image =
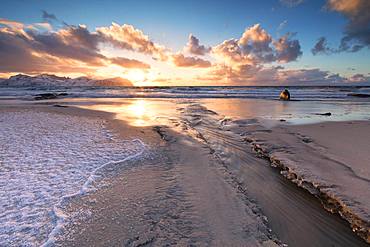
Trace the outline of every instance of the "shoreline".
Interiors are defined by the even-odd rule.
[[[269,134],[274,133],[274,129],[283,126],[287,128],[294,126],[298,128],[301,125],[278,125],[267,123],[269,127],[264,126],[265,123],[261,124],[258,119],[241,119],[235,120],[215,117],[215,120],[198,115],[200,111],[208,112],[207,108],[204,110],[199,109],[195,110],[190,109],[188,120],[190,125],[194,125],[194,127],[200,136],[206,140],[210,146],[216,148],[216,149],[227,163],[235,162],[237,164],[235,168],[237,175],[242,168],[240,162],[245,163],[243,156],[244,156],[245,150],[240,150],[241,145],[240,142],[242,141],[248,144],[249,148],[252,149],[252,144],[253,140],[245,141],[248,140],[247,136],[254,136],[255,134],[259,137],[258,141],[259,144],[264,143],[275,150],[284,150],[285,143],[275,143],[276,139],[270,138]],[[366,222],[365,224],[365,228],[359,231],[363,240],[367,241],[366,236],[367,238],[366,232],[370,228],[366,228]],[[285,180],[287,181],[298,189],[308,193],[308,192],[289,180]],[[276,203],[276,198],[266,204],[265,207],[269,208],[269,203]],[[341,122],[327,122],[327,124],[332,124],[334,125],[341,124]],[[239,174],[241,178],[245,177],[248,179],[254,178],[249,176],[245,176]],[[232,153],[228,154],[226,149],[231,149]],[[286,177],[279,173],[279,177],[286,179]],[[254,173],[254,168],[246,173]],[[340,245],[344,243],[339,242],[335,244]],[[245,182],[248,189],[248,181]],[[366,186],[362,190],[366,192]],[[310,124],[309,126],[315,126],[315,124]],[[235,154],[235,152],[242,152],[239,154]],[[313,199],[319,202],[314,196]],[[366,156],[366,151],[362,153]],[[261,198],[261,202],[266,199]],[[273,197],[273,195],[265,195],[268,196]],[[321,204],[320,206],[321,210],[323,208]],[[261,137],[257,135],[261,133]],[[365,232],[365,235],[360,233]],[[296,153],[292,155],[299,155]],[[261,175],[257,173],[256,176]],[[279,225],[281,223],[275,222]],[[271,166],[269,161],[268,165]],[[200,122],[199,119],[203,119]],[[365,123],[369,123],[367,120]],[[258,184],[256,189],[258,190]],[[312,193],[309,193],[312,197]],[[320,245],[320,247],[322,243],[318,243]],[[254,162],[258,163],[256,160]],[[249,181],[249,186],[251,185]]]
[[[53,207],[52,211],[48,212],[54,225],[48,234],[46,239],[39,242],[40,246],[53,246],[56,236],[60,235],[66,223],[70,220],[70,216],[64,215],[63,207],[70,202],[94,191],[94,186],[100,178],[98,173],[110,166],[113,167],[143,155],[144,149],[126,157],[122,160],[112,160],[107,163],[102,163],[92,171],[80,187],[70,194],[66,194],[59,198],[58,202],[49,206]],[[85,118],[104,123],[111,130],[106,133],[109,136],[105,137],[111,140],[114,137],[110,131],[115,131],[113,127],[115,124],[114,114],[83,109],[75,107],[65,107],[61,108],[48,105],[16,105],[8,106],[0,105],[0,113],[25,114],[34,114],[45,117],[49,115],[41,115],[44,114],[53,114],[49,116],[60,116],[65,117],[68,122],[69,117],[76,117],[81,120]],[[137,133],[134,128],[125,128],[130,131],[130,136],[127,135],[118,137],[124,141],[134,137],[140,136],[141,132]],[[135,142],[138,141],[142,146],[143,144],[140,139],[134,139],[131,141]],[[99,131],[106,132],[105,127]],[[24,244],[32,244],[28,242],[21,242]],[[27,193],[31,194],[34,192],[24,191]],[[19,234],[17,231],[12,234]],[[119,126],[124,126],[121,122]],[[50,121],[50,119],[45,119],[46,121]],[[37,239],[41,239],[40,235]],[[84,127],[89,128],[89,125]]]
[[[97,241],[104,244],[104,233],[116,241],[128,240],[127,244],[139,244],[166,243],[169,238],[177,239],[178,243],[192,243],[188,240],[200,243],[204,241],[215,241],[220,244],[232,242],[242,244],[249,240],[252,245],[275,246],[283,244],[275,234],[274,229],[269,229],[270,224],[259,207],[258,202],[250,198],[248,190],[248,181],[243,182],[227,164],[228,160],[219,157],[218,151],[211,148],[208,137],[204,137],[197,127],[202,127],[203,122],[190,120],[186,124],[180,122],[186,120],[187,113],[181,112],[185,119],[174,122],[175,126],[145,126],[135,127],[120,119],[116,119],[114,114],[105,112],[88,110],[70,106],[66,108],[53,107],[49,105],[30,105],[29,109],[35,109],[63,114],[74,114],[107,119],[107,126],[120,137],[138,137],[144,141],[156,155],[153,159],[148,160],[142,159],[140,164],[132,164],[128,169],[123,168],[121,175],[112,177],[113,181],[106,181],[110,185],[88,195],[82,200],[78,199],[73,202],[70,210],[87,208],[96,214],[73,224],[71,229],[63,238],[68,237],[78,242],[68,242],[71,244],[84,243],[80,241]],[[215,198],[209,197],[216,186],[219,191],[226,190],[225,195],[217,195],[216,198],[225,205],[220,208],[214,208],[211,202]],[[251,225],[248,231],[257,227],[259,230],[246,239],[242,236],[246,233],[240,232],[231,240],[230,236],[242,229],[244,224]],[[201,115],[202,121],[208,121],[204,116],[208,114],[217,114],[204,109],[196,109],[195,115]],[[148,213],[155,209],[154,203],[161,197],[164,204],[156,213]],[[162,217],[167,220],[167,225],[174,226],[174,230],[168,229],[158,220]],[[231,231],[224,229],[226,221],[230,221],[230,225],[235,225]],[[126,223],[141,233],[139,235],[122,225]],[[203,173],[212,184],[199,183],[205,178],[198,175]],[[140,205],[137,209],[147,216],[143,217],[131,210]],[[109,202],[115,206],[108,211],[104,209]],[[223,221],[219,222],[213,220],[221,215],[225,215]],[[117,193],[124,193],[126,198],[120,198]],[[177,222],[182,222],[184,228],[177,226]],[[128,218],[124,215],[133,215],[134,219]],[[194,166],[194,160],[202,166]],[[132,206],[120,206],[124,202]],[[170,210],[162,215],[161,210]],[[127,201],[130,196],[137,199]],[[83,234],[87,227],[92,229]],[[29,108],[22,105],[15,108]],[[104,219],[112,216],[115,220]],[[137,190],[135,184],[144,191]],[[177,204],[176,208],[171,207],[173,203]],[[224,198],[226,194],[230,195],[228,199]],[[168,214],[177,216],[168,218]],[[230,213],[235,215],[230,219]],[[164,185],[167,189],[160,189]],[[189,208],[195,212],[190,213]],[[180,232],[188,232],[184,235]],[[212,214],[206,213],[211,210]],[[112,230],[116,235],[112,235]]]
[[[366,148],[370,146],[365,128],[370,129],[370,121],[343,121],[341,122],[324,122],[311,124],[297,125],[281,125],[268,130],[259,132],[264,134],[259,134],[251,133],[245,134],[245,141],[252,145],[253,150],[264,159],[268,160],[272,167],[278,169],[281,175],[299,187],[307,191],[318,199],[321,203],[324,209],[334,214],[338,214],[349,223],[353,231],[370,244],[370,203],[366,201],[369,195],[366,185],[370,183],[370,178],[368,173],[359,175],[358,173],[365,172],[367,168]],[[341,174],[334,170],[329,171],[333,174],[334,183],[332,178],[327,176],[321,177],[321,173],[318,173],[308,164],[318,162],[311,160],[313,154],[323,160],[319,164],[324,166],[329,162],[336,163],[345,169]],[[348,191],[349,184],[347,183],[344,188],[341,183],[349,179],[345,176],[352,176],[349,183],[358,188],[362,188],[362,195],[353,197],[356,193],[353,189]],[[305,147],[297,147],[297,142],[287,135],[294,135]],[[331,139],[327,135],[335,135],[337,140],[341,145],[331,143]],[[357,146],[360,150],[353,151],[347,148],[355,145],[351,140],[357,142]],[[357,135],[351,131],[361,129],[362,136]],[[329,150],[336,146],[337,148],[334,153]],[[347,126],[351,126],[350,130],[343,131]],[[298,154],[301,158],[307,156],[306,159],[296,158]],[[344,145],[342,140],[347,140],[348,143]],[[326,134],[321,131],[322,127]],[[339,133],[342,138],[337,137]],[[315,150],[310,153],[309,150]]]

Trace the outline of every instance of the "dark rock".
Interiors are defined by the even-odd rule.
[[[62,93],[43,93],[35,95],[34,99],[36,100],[40,100],[55,99],[62,96],[66,96],[69,94],[64,92]]]
[[[43,94],[38,94],[33,98],[36,100],[42,100],[51,99],[55,99],[57,98],[57,94],[53,93],[41,93]]]
[[[301,140],[306,143],[310,143],[313,141],[309,138],[306,138],[306,137]]]
[[[64,108],[68,107],[68,106],[56,104],[54,104],[53,107],[59,107]]]
[[[314,115],[328,116],[330,116],[333,115],[329,112],[325,113],[317,113]]]
[[[355,97],[366,98],[370,98],[370,94],[358,93],[350,93],[346,95],[348,96]]]

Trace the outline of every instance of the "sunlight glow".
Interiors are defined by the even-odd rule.
[[[128,101],[121,99],[110,99],[112,102],[112,104],[101,104],[98,102],[92,105],[82,105],[78,107],[87,109],[110,112],[116,114],[116,118],[124,121],[133,126],[143,127],[144,126],[151,126],[159,124],[164,125],[168,124],[169,119],[177,114],[176,108],[174,108],[171,102],[159,100],[151,99],[132,99]]]
[[[139,69],[136,69],[128,71],[125,77],[131,81],[136,85],[141,83],[142,82],[146,79],[146,75],[144,71]]]

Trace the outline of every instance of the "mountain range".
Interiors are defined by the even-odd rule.
[[[62,77],[50,74],[42,74],[35,76],[30,76],[22,74],[17,74],[19,75],[12,76],[7,79],[0,79],[0,86],[13,87],[18,87],[41,86],[53,86],[57,87],[64,86],[68,87],[73,86],[133,86],[132,82],[127,79],[120,78],[120,77],[105,79],[97,80],[99,79],[93,79],[86,77],[71,78],[67,77]]]

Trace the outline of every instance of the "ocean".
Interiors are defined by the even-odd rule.
[[[21,88],[10,88],[4,87],[0,88],[0,98],[11,98],[32,99],[34,95],[47,92],[64,92],[69,93],[67,97],[78,98],[245,98],[260,99],[277,100],[280,93],[285,87],[277,86],[204,86],[191,87],[181,86],[183,87],[67,87],[53,88],[43,87]],[[370,94],[370,86],[366,86],[362,87],[358,86],[293,86],[287,87],[291,94],[292,100],[307,101],[369,101],[370,98],[366,99],[350,96],[352,94]]]

